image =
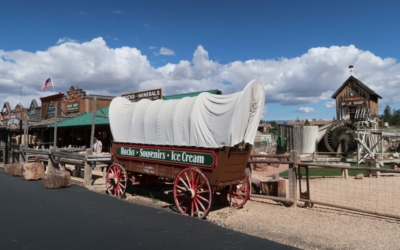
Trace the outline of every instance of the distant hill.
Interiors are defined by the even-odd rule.
[[[266,121],[266,123],[270,123],[270,122],[274,121],[279,124],[283,124],[295,121],[293,120],[272,120],[270,121]]]

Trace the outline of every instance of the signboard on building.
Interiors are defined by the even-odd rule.
[[[344,97],[344,102],[359,101],[361,100],[361,97],[346,97],[345,99]]]
[[[157,100],[162,98],[162,90],[160,87],[159,89],[155,89],[138,92],[126,93],[121,95],[121,97],[125,97],[126,98],[132,102],[137,102],[143,99]]]
[[[357,101],[348,101],[340,102],[340,107],[356,106],[362,106],[366,105],[366,101],[364,100],[359,100]]]
[[[47,108],[47,115],[55,115],[55,106],[53,105],[49,105]]]
[[[68,113],[75,112],[79,111],[79,103],[77,102],[73,103],[68,103],[66,106],[66,112]]]
[[[20,127],[20,120],[18,119],[12,119],[8,120],[6,125],[7,129],[13,129],[11,130],[19,129]]]

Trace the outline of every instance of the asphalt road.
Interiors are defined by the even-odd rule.
[[[203,220],[193,218],[131,203],[108,196],[90,191],[76,184],[64,189],[45,189],[42,180],[36,181],[23,181],[21,177],[14,177],[4,172],[0,167],[0,249],[34,249],[47,250],[110,249],[201,249],[295,249],[295,248],[220,227]]]

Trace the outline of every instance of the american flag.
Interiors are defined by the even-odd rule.
[[[52,79],[50,78],[48,78],[42,86],[40,90],[40,91],[44,91],[42,90],[48,88],[53,87]]]

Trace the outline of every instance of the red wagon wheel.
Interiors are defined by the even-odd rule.
[[[214,196],[218,202],[222,205],[229,205],[233,208],[238,208],[236,209],[243,207],[249,198],[250,194],[250,184],[249,179],[246,173],[245,172],[242,179],[237,185],[233,185],[227,186],[223,189],[215,192]]]
[[[210,182],[203,172],[199,169],[195,168],[185,168],[180,172],[175,179],[174,184],[173,191],[174,199],[176,207],[181,214],[186,214],[192,217],[204,218],[209,212],[211,207],[212,199],[212,194]]]
[[[128,178],[126,170],[120,164],[114,163],[108,168],[106,176],[106,185],[107,193],[111,195],[119,197],[123,197],[126,191],[128,180]]]

